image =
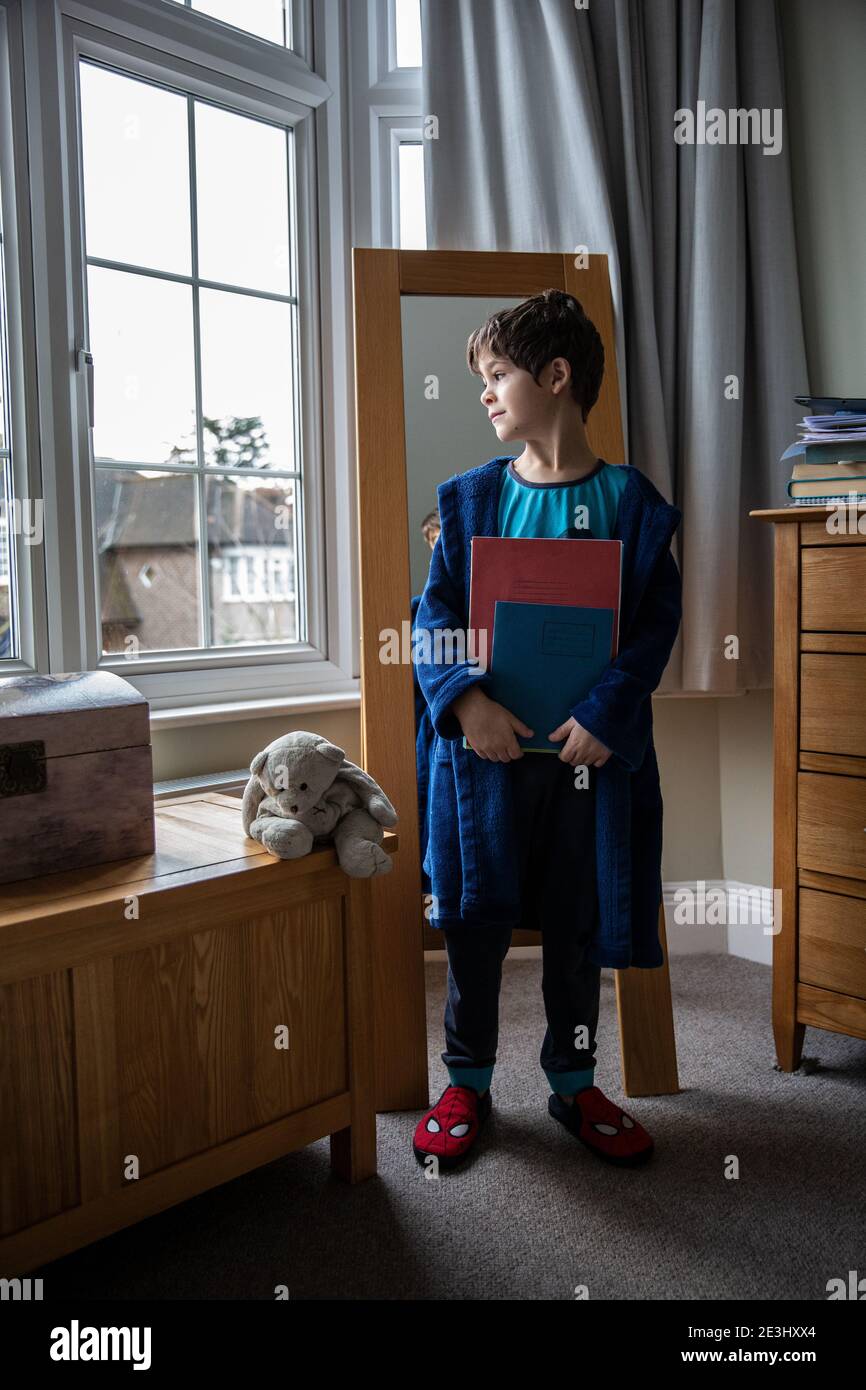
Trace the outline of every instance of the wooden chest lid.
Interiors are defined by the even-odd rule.
[[[85,753],[150,744],[149,706],[147,700],[126,680],[108,670],[48,675],[30,673],[0,679],[0,745],[38,740],[45,744],[45,757]]]

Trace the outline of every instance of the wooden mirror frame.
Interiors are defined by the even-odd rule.
[[[408,633],[411,611],[401,298],[406,295],[522,299],[556,287],[575,295],[597,327],[605,348],[605,370],[600,394],[586,425],[590,448],[611,463],[624,462],[620,400],[607,255],[589,254],[586,268],[578,269],[573,254],[406,250],[353,247],[358,521],[361,639],[361,737],[363,766],[383,787],[397,809],[399,843],[391,873],[373,880],[372,967],[376,1111],[418,1109],[429,1105],[423,949],[445,949],[441,934],[424,920],[417,800],[413,669],[410,661],[388,664],[379,661],[380,635],[389,630]],[[678,1084],[663,906],[659,904],[659,934],[666,960],[660,968],[615,971],[624,1092],[627,1096],[676,1093]],[[541,933],[514,931],[512,944],[538,944]]]

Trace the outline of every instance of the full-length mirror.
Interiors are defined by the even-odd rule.
[[[577,264],[574,257],[529,253],[428,252],[355,250],[355,299],[359,531],[362,638],[362,732],[365,766],[386,788],[398,812],[399,849],[392,873],[376,882],[372,962],[376,1017],[377,1109],[427,1104],[424,950],[442,950],[441,932],[431,922],[422,844],[429,716],[412,661],[412,621],[426,582],[439,527],[436,488],[446,480],[496,459],[519,457],[524,444],[516,439],[500,440],[481,401],[483,381],[468,368],[466,350],[469,337],[492,314],[554,287],[576,296],[598,329],[604,346],[605,373],[598,399],[585,428],[591,451],[611,463],[623,462],[622,424],[607,258],[592,254]],[[667,964],[659,970],[616,971],[623,1070],[630,1084],[662,1090],[677,1088]],[[658,1046],[639,1055],[631,1043],[633,1021],[650,1013]],[[538,933],[514,931],[511,945],[536,944]]]

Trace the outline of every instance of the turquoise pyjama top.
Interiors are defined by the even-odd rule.
[[[629,478],[629,469],[610,465],[600,458],[594,470],[578,481],[535,483],[523,479],[514,469],[514,460],[510,459],[503,471],[498,510],[498,523],[500,536],[555,538],[573,536],[594,539],[611,539],[621,495]]]

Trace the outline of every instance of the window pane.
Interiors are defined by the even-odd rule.
[[[171,0],[177,3],[219,20],[243,31],[279,45],[291,47],[292,42],[291,23],[291,0]]]
[[[86,255],[184,274],[191,273],[187,98],[83,61],[79,65],[81,91]]]
[[[399,67],[420,67],[422,63],[420,0],[394,0],[395,8],[396,41],[397,63]]]
[[[9,491],[7,490],[5,461],[0,457],[0,659],[17,657],[17,642],[13,629],[11,570],[12,562],[11,545],[11,529],[12,511]]]
[[[195,395],[191,287],[149,276],[90,266],[88,270],[88,304],[91,348],[94,358],[94,458],[132,462],[161,463],[173,461],[173,450],[181,450],[180,462],[194,461]]]
[[[404,141],[399,145],[399,184],[400,246],[404,249],[427,249],[423,151],[423,143]]]
[[[205,459],[210,465],[295,470],[291,357],[291,306],[281,302],[205,288],[200,291],[202,366],[202,403]]]
[[[8,377],[8,331],[6,285],[6,248],[3,236],[2,215],[2,197],[0,197],[0,659],[16,658],[20,655],[17,630],[17,616],[13,599],[13,568],[14,564],[13,531],[17,527],[13,501],[10,444],[9,400],[6,385]],[[36,534],[37,516],[35,502],[28,502],[27,507],[19,506],[17,528],[23,534]]]
[[[283,0],[193,0],[191,8],[204,13],[259,37],[281,45],[286,42],[283,15],[284,7]]]
[[[196,520],[196,478],[175,473],[149,477],[139,471],[96,469],[96,511],[101,607],[103,654],[133,654],[159,650],[200,646],[200,599],[198,535]]]
[[[199,266],[200,278],[288,295],[290,289],[286,130],[197,101],[195,107]]]
[[[89,347],[94,355],[94,459],[103,654],[117,656],[296,641],[305,624],[297,590],[295,480],[275,475],[300,472],[295,450],[297,304],[291,302],[288,129],[183,94],[179,96],[184,142],[189,114],[194,116],[195,156],[182,169],[186,198],[195,187],[195,244],[184,272],[151,265],[152,272],[96,266],[88,247],[86,295]],[[91,139],[93,120],[82,120],[82,141],[96,150],[84,191],[86,213],[110,184],[119,149],[105,144],[103,130]],[[148,203],[163,206],[158,151],[176,137],[165,123],[150,131],[157,154],[144,163]],[[116,127],[128,118],[122,101],[101,116]],[[173,198],[182,179],[169,160],[168,192]],[[237,285],[237,289],[214,289],[207,280]],[[125,224],[118,220],[113,235],[126,235]]]
[[[4,290],[5,261],[2,231],[0,229],[0,455],[6,452],[9,446],[9,431],[6,416],[6,370],[7,366],[6,349],[7,336],[6,305]],[[0,456],[0,486],[2,484],[2,456]]]
[[[295,521],[295,485],[293,481],[243,479],[213,475],[206,479],[211,602],[211,641],[216,646],[298,641],[298,617]]]

